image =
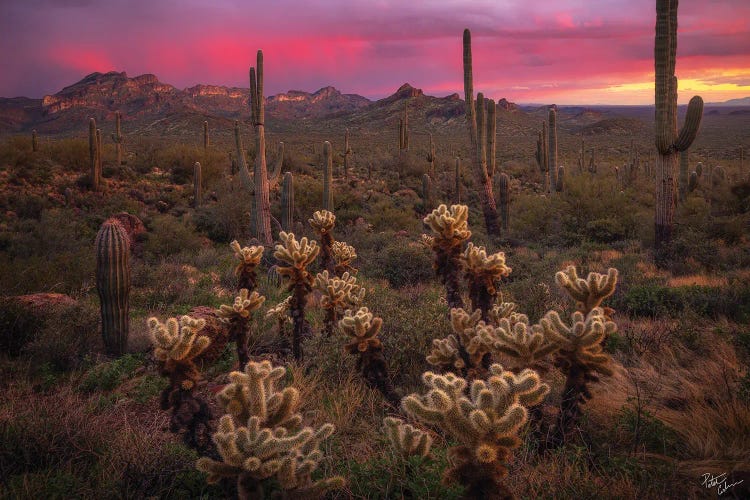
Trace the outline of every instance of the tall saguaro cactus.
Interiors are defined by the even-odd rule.
[[[100,151],[99,146],[99,142],[97,139],[97,133],[96,122],[94,118],[90,118],[89,125],[89,142],[90,164],[90,168],[91,186],[94,191],[99,191],[101,187],[101,165],[99,161]]]
[[[282,230],[286,232],[290,232],[293,225],[294,203],[293,173],[287,171],[284,175],[281,194],[281,222]]]
[[[427,174],[433,177],[435,176],[435,165],[436,155],[433,140],[432,134],[429,134],[429,146],[428,153],[426,159],[429,165]]]
[[[507,174],[501,173],[499,177],[499,193],[501,212],[502,229],[507,233],[509,230],[509,205],[510,201],[509,194],[509,178]]]
[[[263,51],[258,49],[256,67],[251,67],[249,72],[251,97],[250,102],[252,119],[255,130],[256,152],[254,171],[254,199],[256,223],[256,231],[258,239],[266,245],[271,245],[273,241],[270,222],[271,216],[268,173],[266,164],[265,137],[265,104],[263,94]]]
[[[323,147],[324,162],[323,163],[323,209],[333,212],[333,198],[332,173],[333,169],[332,162],[332,149],[329,141],[325,141]]]
[[[488,167],[488,174],[491,179],[494,175],[496,167],[496,104],[494,100],[489,99],[487,102],[487,138],[486,147]]]
[[[208,127],[208,122],[204,120],[203,127],[203,142],[204,152],[207,152],[208,148],[210,144],[209,134]]]
[[[557,137],[556,114],[556,109],[552,106],[549,110],[548,145],[548,159],[549,189],[551,193],[557,191],[557,180],[558,158]]]
[[[473,89],[473,76],[471,42],[471,35],[469,30],[465,29],[463,35],[463,58],[465,106],[468,132],[473,152],[472,159],[472,170],[479,188],[479,195],[482,206],[487,234],[499,236],[500,232],[497,209],[493,192],[491,180],[488,173],[486,155],[486,143],[483,137],[479,137],[477,109],[475,109]],[[478,97],[477,104],[483,100]]]
[[[120,356],[125,352],[129,331],[129,303],[130,281],[130,266],[129,262],[130,242],[127,232],[120,222],[114,219],[109,219],[102,224],[95,241],[96,257],[96,281],[99,298],[102,323],[102,333],[107,354]]]
[[[121,131],[121,112],[117,111],[115,115],[115,133],[112,134],[112,139],[115,144],[116,148],[116,161],[118,166],[122,165],[122,160],[124,145],[124,137]]]
[[[678,153],[690,147],[698,132],[703,111],[703,99],[699,96],[694,96],[689,103],[684,125],[678,134],[677,125],[677,80],[675,73],[677,42],[677,20],[678,0],[656,0],[655,52],[655,140],[658,153],[656,165],[655,247],[658,252],[670,247],[675,207],[674,200],[674,174],[678,161]]]
[[[37,132],[34,128],[34,130],[32,130],[32,152],[37,152],[38,150],[38,141]]]

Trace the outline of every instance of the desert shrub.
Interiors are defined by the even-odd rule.
[[[51,161],[62,166],[67,170],[84,173],[89,169],[90,163],[90,156],[88,140],[71,138],[52,141],[45,145],[44,151]]]
[[[586,224],[586,235],[593,241],[603,243],[611,243],[623,239],[626,235],[625,229],[621,221],[614,217],[603,218],[590,221]]]
[[[53,311],[40,330],[30,341],[23,352],[37,363],[47,364],[54,369],[64,371],[73,369],[81,365],[90,353],[101,350],[102,341],[99,332],[99,309],[92,304],[79,303]]]
[[[20,354],[22,348],[41,331],[45,321],[39,316],[32,314],[28,314],[28,308],[23,306],[13,299],[3,298],[0,301],[0,351],[13,356]]]
[[[712,239],[723,240],[726,244],[733,245],[739,244],[748,233],[747,229],[748,221],[740,217],[715,217],[707,227],[707,233]]]
[[[680,450],[679,444],[680,440],[676,432],[648,411],[642,408],[639,410],[635,403],[621,408],[617,424],[619,428],[629,435],[635,448],[655,453],[671,456],[675,456]],[[632,403],[634,397],[627,400]]]
[[[126,354],[121,357],[111,361],[98,364],[86,372],[78,388],[84,392],[105,391],[109,391],[114,389],[119,386],[122,382],[132,377],[136,369],[142,366],[145,360],[145,356],[140,354]]]
[[[228,243],[235,239],[242,241],[249,236],[251,219],[249,215],[251,202],[244,191],[235,192],[221,191],[216,203],[199,207],[195,212],[193,218],[197,230],[203,232],[213,241],[220,243]]]
[[[167,256],[176,254],[184,251],[193,252],[198,250],[201,246],[202,242],[199,236],[195,234],[191,224],[183,219],[179,219],[170,215],[157,215],[147,221],[143,221],[148,229],[143,246],[145,259],[151,262]]]
[[[47,197],[42,196],[31,193],[18,192],[9,190],[9,192],[0,195],[0,206],[8,211],[12,211],[21,219],[34,219],[39,220],[43,211],[49,207],[50,203]]]
[[[371,204],[368,213],[365,217],[369,223],[373,225],[374,230],[378,231],[391,230],[400,230],[415,231],[421,229],[421,222],[417,217],[414,211],[414,203],[418,202],[417,198],[381,196]]]
[[[418,242],[410,241],[405,237],[395,238],[391,237],[389,243],[375,252],[370,258],[368,264],[368,276],[375,278],[384,278],[394,287],[399,288],[404,286],[427,282],[432,280],[434,276],[431,253],[424,245]]]

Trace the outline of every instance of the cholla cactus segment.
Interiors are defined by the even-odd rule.
[[[288,266],[279,266],[278,271],[282,276],[289,277],[293,274],[294,270],[304,270],[318,255],[320,249],[315,241],[309,241],[305,236],[298,242],[293,233],[288,233],[281,231],[279,236],[282,243],[275,246],[274,257],[288,264]]]
[[[549,387],[541,382],[536,372],[527,369],[517,375],[504,369],[500,364],[490,366],[490,377],[486,380],[475,380],[471,385],[468,396],[464,393],[469,382],[451,373],[441,375],[431,372],[424,373],[422,378],[429,390],[425,395],[412,394],[403,399],[402,406],[407,413],[421,421],[440,427],[473,452],[473,463],[487,464],[503,460],[507,456],[508,450],[517,447],[520,443],[517,433],[527,419],[526,406],[539,404],[549,391]]]
[[[237,319],[246,319],[264,303],[265,297],[254,291],[250,294],[248,290],[243,288],[235,299],[232,305],[221,305],[216,315],[223,321],[227,323]]]
[[[230,242],[230,246],[239,261],[235,269],[235,274],[239,275],[244,271],[252,271],[260,264],[262,256],[264,250],[263,246],[241,247],[237,240]]]
[[[291,295],[279,303],[275,306],[269,309],[266,313],[266,318],[279,318],[291,321],[291,319],[289,315],[292,296]]]
[[[313,482],[310,477],[323,456],[319,448],[320,443],[332,434],[334,426],[326,423],[317,429],[301,426],[301,416],[298,411],[299,392],[290,386],[281,390],[276,386],[287,370],[283,367],[273,367],[269,361],[249,362],[244,371],[230,373],[231,382],[218,396],[219,403],[228,413],[220,419],[218,430],[213,437],[222,461],[216,461],[206,457],[199,459],[196,465],[199,470],[208,473],[208,482],[214,483],[223,478],[238,477],[238,488],[247,488],[247,482],[259,482],[273,477],[283,489],[300,497],[315,498],[334,488],[343,487],[344,479],[337,477]]]
[[[210,345],[210,338],[197,333],[206,326],[205,319],[195,319],[188,316],[182,316],[179,320],[175,318],[168,319],[166,323],[161,323],[155,316],[148,319],[148,325],[156,359],[163,362],[170,360],[178,362],[187,362],[192,360],[203,352]]]
[[[351,342],[344,347],[351,354],[361,353],[371,350],[381,349],[382,343],[378,337],[382,324],[382,319],[378,317],[374,317],[369,311],[367,307],[361,307],[356,313],[351,310],[347,310],[344,317],[339,322],[339,327],[344,333],[352,338]]]
[[[601,308],[595,308],[585,316],[580,312],[575,312],[572,316],[571,325],[565,324],[556,311],[549,311],[540,322],[539,326],[547,339],[554,343],[570,362],[605,375],[611,375],[612,371],[609,365],[611,359],[603,350],[601,343],[609,335],[617,331],[617,325],[608,319]]]
[[[499,252],[488,255],[484,246],[476,246],[470,241],[462,256],[467,272],[477,277],[486,279],[488,283],[493,282],[507,276],[511,273],[512,269],[505,264],[505,253]]]
[[[481,312],[477,310],[470,314],[460,308],[452,308],[450,314],[451,327],[456,334],[460,334],[469,329],[473,329],[481,321]]]
[[[363,301],[366,292],[365,288],[356,283],[356,277],[346,272],[340,277],[334,276],[331,277],[326,270],[316,276],[313,287],[322,292],[321,305],[323,308],[330,309],[337,308],[346,309],[355,307]]]
[[[423,219],[423,222],[429,226],[435,234],[433,245],[448,246],[453,246],[461,243],[466,240],[471,236],[471,232],[468,228],[468,215],[469,213],[467,205],[453,205],[449,208],[442,203],[438,208],[434,210]]]
[[[493,347],[496,352],[502,353],[514,359],[518,366],[533,366],[549,355],[560,349],[559,345],[546,337],[542,328],[537,325],[532,326],[528,325],[528,319],[524,317],[527,321],[513,321],[509,318],[502,318],[496,327],[490,329],[492,337],[495,341]]]
[[[497,325],[501,319],[505,318],[509,318],[513,315],[519,315],[524,317],[526,316],[515,312],[517,305],[511,302],[502,302],[500,303],[494,304],[489,313],[490,320],[492,323]],[[526,318],[526,322],[528,322],[528,318]]]
[[[351,262],[358,257],[357,256],[355,248],[343,241],[338,241],[333,243],[332,248],[332,253],[335,263],[335,268],[355,272],[357,271],[351,267]]]
[[[450,335],[443,339],[433,339],[432,344],[432,348],[426,358],[429,364],[440,367],[446,370],[450,370],[455,369],[460,371],[466,368],[466,363],[461,357],[459,351],[460,347],[456,335]]]
[[[332,231],[335,224],[336,216],[331,212],[327,210],[320,210],[313,213],[313,218],[309,219],[308,220],[313,229],[319,234],[324,234],[329,233]]]
[[[384,420],[384,431],[391,445],[398,454],[403,457],[416,456],[425,457],[429,455],[432,443],[432,439],[427,433],[408,424],[397,418],[387,417]]]
[[[614,268],[609,268],[606,275],[590,272],[585,280],[580,278],[577,274],[575,266],[569,266],[563,271],[557,272],[555,276],[555,280],[558,285],[566,290],[573,299],[577,301],[579,309],[586,314],[600,305],[603,300],[614,293],[617,282],[618,274],[618,270]]]

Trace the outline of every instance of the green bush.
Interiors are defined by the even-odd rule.
[[[123,382],[129,378],[131,378],[136,370],[143,365],[145,359],[143,355],[137,354],[127,354],[115,360],[99,364],[90,369],[84,376],[78,388],[83,392],[108,391],[115,389]]]
[[[375,252],[368,262],[368,271],[367,275],[373,278],[384,278],[394,287],[399,288],[404,286],[427,282],[433,280],[434,272],[432,268],[432,255],[430,250],[420,243],[409,241],[406,237],[396,238],[391,237],[389,243]]]

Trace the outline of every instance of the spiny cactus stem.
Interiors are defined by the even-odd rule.
[[[305,306],[307,301],[307,297],[311,289],[309,285],[298,281],[294,286],[291,300],[290,301],[290,311],[293,322],[293,330],[292,349],[295,360],[300,361],[303,356],[301,345],[302,339],[304,338],[307,327],[305,319]]]

